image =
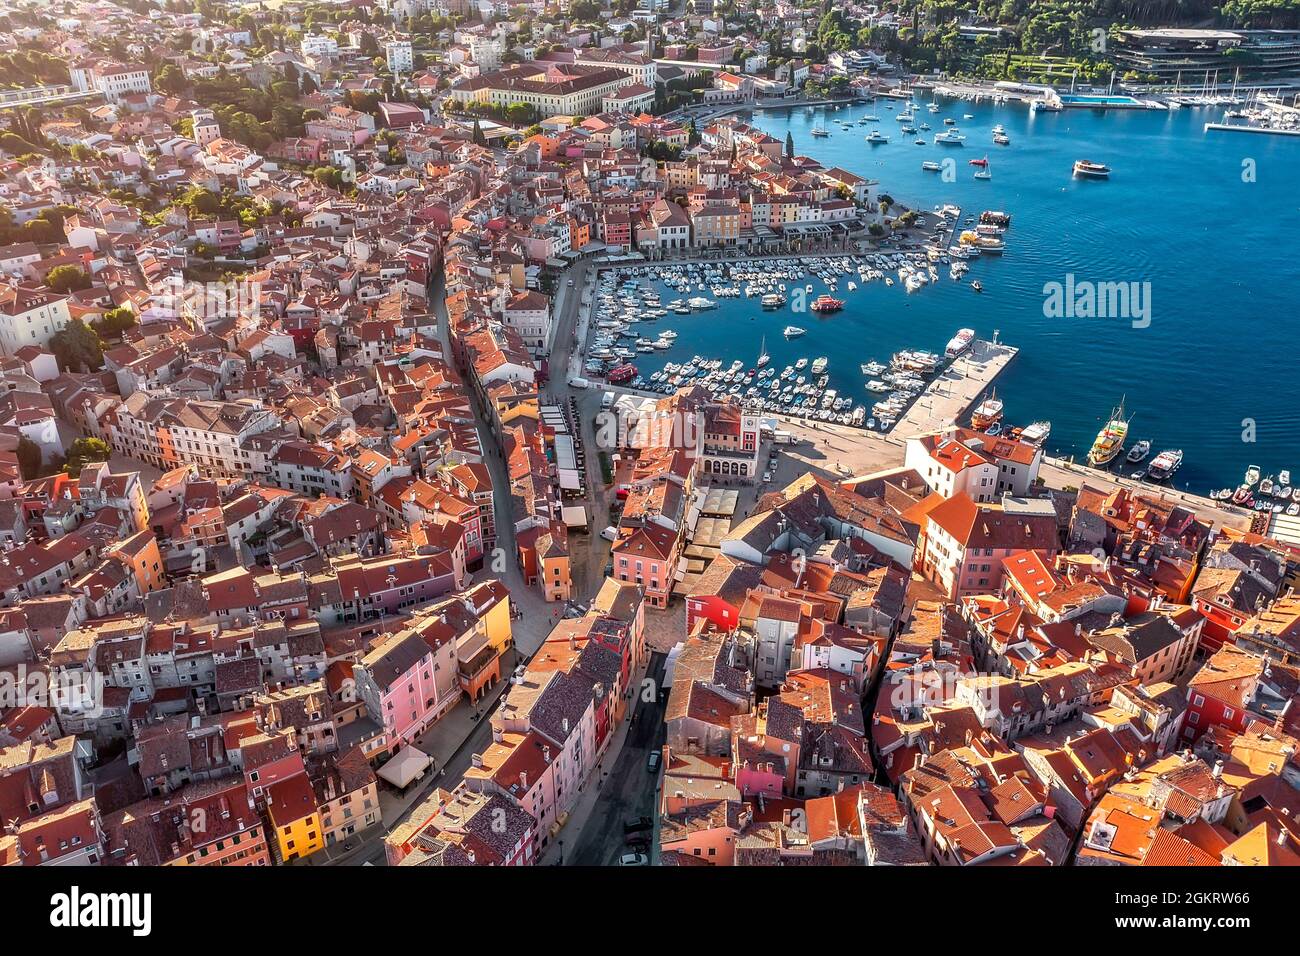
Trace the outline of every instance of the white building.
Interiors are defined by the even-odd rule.
[[[409,73],[413,71],[413,56],[412,45],[410,41],[394,41],[388,43],[385,48],[387,63],[389,71],[395,74],[400,73]]]
[[[70,320],[66,297],[46,290],[14,286],[0,286],[0,355],[13,356],[22,348],[30,345],[45,347],[56,334],[64,329]]]

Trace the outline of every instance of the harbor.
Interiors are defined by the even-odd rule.
[[[940,281],[962,282],[970,268],[969,260],[1001,251],[1009,216],[991,212],[949,246],[960,221],[960,209],[948,206],[934,215],[929,242],[917,249],[867,251],[842,255],[626,265],[603,270],[589,301],[584,376],[641,392],[669,394],[686,387],[704,388],[716,397],[728,396],[760,412],[888,432],[920,399],[933,379],[946,373],[951,361],[965,353],[974,339],[974,330],[959,330],[942,349],[912,345],[854,364],[839,360],[840,347],[821,355],[801,350],[806,336],[824,340],[855,295],[871,283],[906,297]],[[699,318],[726,305],[726,320],[748,323],[739,336],[729,337],[723,354],[701,347]],[[927,228],[932,224],[923,214],[916,220]]]

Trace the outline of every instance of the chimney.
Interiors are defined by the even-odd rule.
[[[544,762],[549,764],[551,759],[551,750],[549,745],[543,745],[543,754]]]
[[[527,772],[522,769],[519,773],[520,783],[523,790],[527,791],[528,787],[528,781]]]
[[[1277,841],[1277,845],[1281,847],[1285,846],[1287,842],[1287,832],[1284,828],[1279,830]]]
[[[1213,777],[1217,780],[1222,778],[1224,767],[1224,761],[1220,759],[1216,761],[1213,770]]]
[[[787,809],[782,812],[782,822],[784,826],[789,827],[792,823],[792,810]]]

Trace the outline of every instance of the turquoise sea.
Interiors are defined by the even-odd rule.
[[[1050,452],[1082,459],[1104,419],[1123,396],[1133,417],[1129,440],[1150,439],[1154,450],[1182,448],[1186,462],[1170,483],[1199,492],[1237,483],[1248,464],[1259,464],[1266,475],[1290,468],[1300,483],[1300,373],[1295,366],[1300,330],[1300,257],[1295,238],[1300,218],[1300,138],[1202,131],[1203,122],[1220,120],[1222,109],[1032,112],[1024,105],[940,100],[939,115],[919,107],[916,120],[933,128],[904,136],[894,118],[903,103],[756,112],[752,120],[781,141],[792,131],[797,152],[880,181],[882,192],[917,209],[953,202],[967,215],[1000,208],[1013,216],[1005,254],[974,259],[965,282],[952,282],[942,266],[939,281],[913,293],[875,281],[847,294],[843,277],[837,293],[848,305],[832,317],[762,311],[757,299],[722,299],[717,310],[686,316],[667,315],[657,325],[680,333],[673,350],[638,357],[643,375],[696,353],[752,366],[763,337],[778,369],[802,356],[829,356],[830,386],[871,407],[858,364],[909,347],[940,351],[954,332],[965,325],[1019,347],[1020,355],[995,384],[1009,424],[1051,419]],[[1069,273],[1078,281],[1149,283],[1150,324],[1140,329],[1124,318],[1062,318],[1045,315],[1045,284],[1066,282]],[[1070,171],[1076,158],[1104,162],[1114,170],[1107,181],[1077,180]],[[963,148],[932,144],[947,115],[968,138]],[[921,169],[922,160],[956,160],[955,182]],[[992,180],[976,181],[967,160],[988,156]],[[863,138],[874,125],[891,138],[888,144],[870,146]],[[789,323],[809,329],[807,336],[787,342],[780,331]],[[990,129],[1003,124],[1011,145],[995,146]],[[878,124],[856,125],[869,112],[881,117]],[[815,125],[830,129],[830,137],[812,137]],[[977,277],[985,288],[980,295],[969,287]]]

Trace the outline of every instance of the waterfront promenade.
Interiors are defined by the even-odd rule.
[[[929,384],[891,431],[891,436],[900,440],[931,432],[958,423],[1019,352],[1016,347],[977,339],[966,353],[957,359]]]

